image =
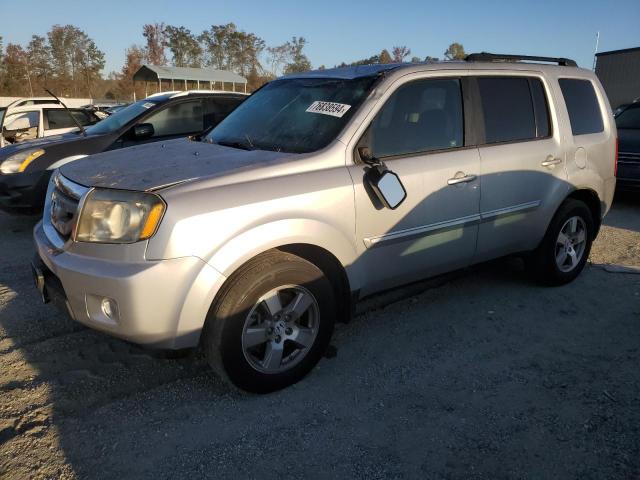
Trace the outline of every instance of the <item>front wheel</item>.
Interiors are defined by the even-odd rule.
[[[560,285],[568,283],[575,279],[583,270],[588,258],[595,233],[593,217],[587,205],[578,200],[568,199],[560,207],[553,218],[541,243],[528,259],[528,266],[535,279],[546,285]]]
[[[258,393],[264,393],[280,389],[295,383],[305,376],[321,358],[329,343],[332,334],[336,312],[332,285],[321,269],[306,260],[288,253],[276,251],[264,254],[249,262],[230,277],[210,311],[203,332],[203,345],[210,364],[219,374],[241,389]]]

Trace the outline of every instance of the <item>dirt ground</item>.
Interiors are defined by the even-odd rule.
[[[640,199],[617,198],[591,254],[591,263],[575,283],[559,288],[542,288],[529,282],[518,261],[502,260],[470,270],[447,280],[415,285],[364,303],[359,314],[350,324],[338,326],[333,343],[338,355],[323,359],[309,377],[289,389],[266,396],[245,395],[226,387],[213,375],[197,352],[176,359],[160,352],[147,351],[81,327],[39,302],[27,264],[32,254],[31,229],[35,220],[0,215],[0,479],[40,478],[314,478],[545,479],[640,479],[640,274],[607,272],[605,264],[640,265]]]

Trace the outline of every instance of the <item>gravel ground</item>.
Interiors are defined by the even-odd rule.
[[[148,351],[83,328],[39,303],[27,265],[32,253],[30,231],[35,220],[0,215],[3,254],[0,260],[0,478],[261,478],[501,478],[627,479],[640,477],[640,275],[608,272],[603,264],[640,265],[640,201],[628,197],[617,200],[593,249],[591,263],[575,283],[559,288],[544,288],[531,284],[517,261],[500,260],[443,280],[412,286],[363,303],[360,314],[349,324],[338,326],[333,343],[338,355],[323,359],[309,377],[287,390],[265,396],[246,395],[226,387],[209,370],[196,351],[176,360],[161,352]]]

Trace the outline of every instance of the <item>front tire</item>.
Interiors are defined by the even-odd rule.
[[[586,204],[576,199],[567,199],[560,207],[553,218],[541,243],[528,259],[528,266],[534,278],[542,284],[553,286],[563,285],[572,281],[581,273],[588,259],[595,233],[594,221],[590,210]]]
[[[299,381],[317,364],[328,346],[333,330],[336,314],[335,300],[332,285],[320,268],[306,260],[293,254],[277,251],[260,255],[243,266],[228,279],[210,310],[203,331],[202,343],[210,365],[222,377],[241,389],[257,393],[265,393],[281,389]]]

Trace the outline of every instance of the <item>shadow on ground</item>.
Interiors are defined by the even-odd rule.
[[[640,474],[640,276],[612,274],[591,266],[574,284],[552,290],[531,285],[516,261],[498,261],[440,282],[425,283],[389,294],[387,302],[372,303],[348,325],[339,326],[335,335],[336,358],[322,360],[310,376],[290,389],[266,396],[245,395],[229,389],[213,376],[197,354],[174,360],[85,329],[39,303],[27,265],[32,253],[30,230],[34,221],[0,215],[3,251],[0,266],[0,477],[155,478],[195,477],[236,478],[328,477],[333,478],[634,478]]]

